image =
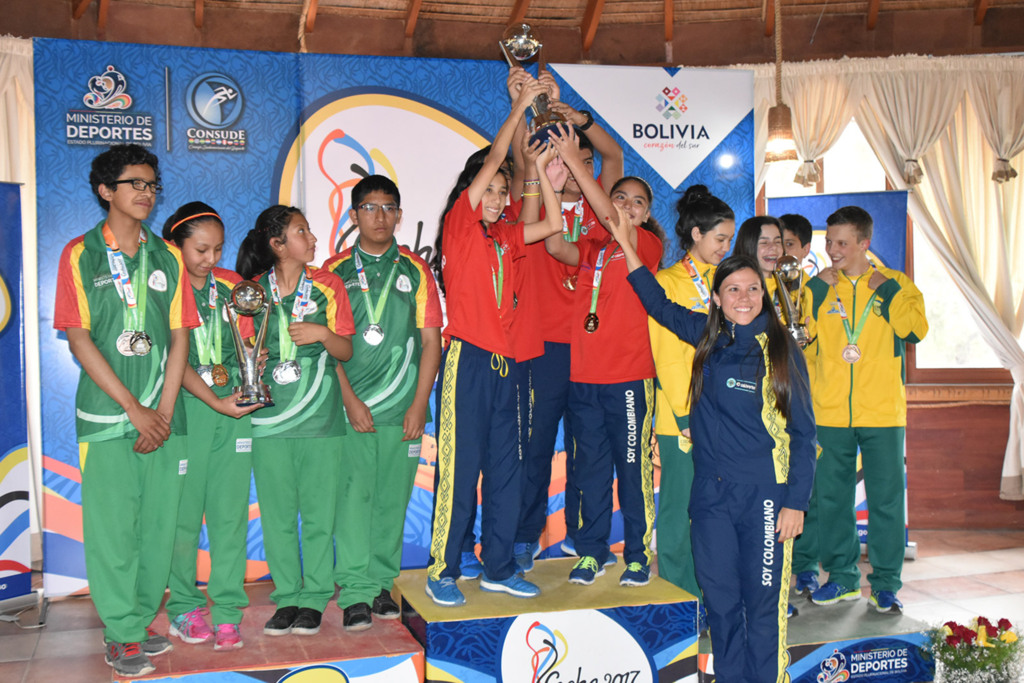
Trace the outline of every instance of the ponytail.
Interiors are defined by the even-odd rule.
[[[254,228],[249,231],[240,245],[237,257],[235,270],[245,279],[253,279],[273,267],[276,259],[270,243],[272,239],[286,240],[285,232],[293,216],[302,214],[298,208],[281,205],[274,205],[265,210],[258,216]]]

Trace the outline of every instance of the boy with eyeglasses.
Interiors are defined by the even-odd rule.
[[[343,610],[344,629],[356,631],[372,627],[372,618],[397,619],[401,611],[389,593],[400,570],[405,513],[415,480],[424,426],[429,417],[429,398],[440,363],[442,316],[437,288],[427,263],[408,249],[397,244],[394,234],[402,215],[399,190],[390,178],[371,174],[352,187],[350,219],[359,232],[355,245],[325,262],[324,268],[344,279],[357,329],[352,360],[337,366],[347,421],[351,427],[342,438],[342,473],[337,496],[335,582],[341,587],[337,603]]]
[[[139,145],[117,145],[93,159],[89,183],[106,215],[93,229],[67,243],[59,262],[54,327],[65,332],[72,353],[82,368],[76,398],[76,430],[80,447],[84,548],[90,593],[104,627],[106,660],[120,677],[140,676],[155,670],[149,658],[172,649],[170,641],[148,628],[161,604],[168,579],[179,497],[187,469],[185,414],[179,403],[179,391],[187,361],[189,330],[199,323],[179,250],[154,235],[144,223],[160,191],[157,157]]]

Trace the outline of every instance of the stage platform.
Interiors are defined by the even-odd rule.
[[[590,586],[571,585],[566,580],[576,558],[539,560],[527,577],[542,589],[539,598],[525,599],[480,590],[478,581],[459,581],[467,605],[455,608],[439,607],[425,594],[426,570],[405,571],[395,585],[404,600],[406,622],[426,649],[426,682],[481,683],[543,681],[547,683],[640,683],[658,681],[697,680],[697,602],[692,595],[656,577],[645,587],[622,587],[617,583],[624,566],[621,560]]]
[[[314,636],[267,636],[262,633],[263,624],[274,614],[275,607],[268,598],[273,586],[267,583],[246,585],[251,603],[246,610],[240,629],[245,647],[231,651],[215,652],[212,642],[196,645],[185,644],[173,637],[174,648],[171,652],[152,658],[157,671],[145,677],[119,680],[212,683],[416,683],[424,680],[424,651],[400,620],[374,620],[372,628],[359,632],[346,632],[342,626],[342,612],[333,601],[327,606],[319,633]],[[168,626],[165,612],[161,612],[152,627],[166,635]]]

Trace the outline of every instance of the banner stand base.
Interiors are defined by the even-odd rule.
[[[38,622],[34,626],[44,625],[48,603],[48,599],[44,597],[42,588],[38,588],[26,594],[6,599],[0,601],[0,621],[18,623],[18,615],[22,612],[36,607],[39,614]]]

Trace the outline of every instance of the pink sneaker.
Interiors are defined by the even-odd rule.
[[[205,619],[209,612],[206,607],[197,607],[189,612],[179,615],[172,620],[169,627],[169,633],[179,638],[186,643],[195,644],[206,642],[213,637],[213,633]]]
[[[216,638],[214,648],[216,650],[228,650],[242,648],[244,644],[240,636],[238,625],[232,624],[220,624],[216,626]]]

